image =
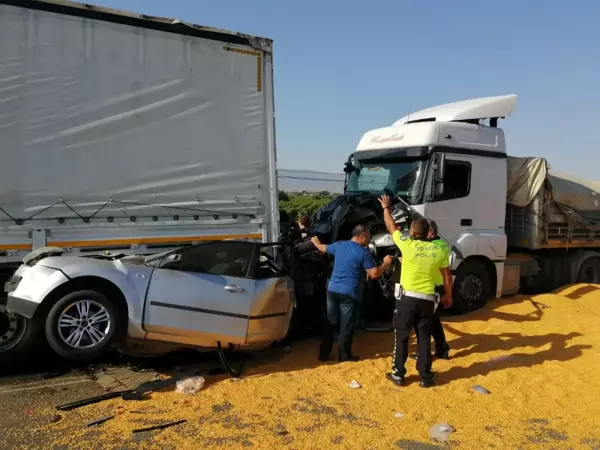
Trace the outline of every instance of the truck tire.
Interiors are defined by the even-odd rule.
[[[121,338],[126,325],[116,306],[101,293],[90,290],[83,290],[68,294],[61,298],[50,310],[45,323],[45,333],[49,344],[56,353],[67,360],[84,361],[96,358],[106,351],[111,345]]]
[[[14,314],[10,314],[0,307],[0,367],[9,367],[12,365],[24,360],[33,350],[37,348],[40,341],[41,331],[41,327],[38,320],[31,320]]]
[[[580,267],[577,274],[577,278],[576,282],[581,283],[585,283],[600,284],[600,258],[596,257],[591,257],[584,261]]]
[[[458,267],[453,285],[453,306],[447,310],[450,314],[457,315],[464,314],[482,308],[491,296],[491,286],[489,274],[485,266],[480,262],[476,260],[467,260]]]

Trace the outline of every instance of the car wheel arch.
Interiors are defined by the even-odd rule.
[[[91,290],[96,291],[104,295],[110,300],[114,302],[118,309],[120,314],[127,320],[129,316],[128,304],[125,296],[121,289],[111,281],[101,277],[93,276],[83,276],[71,279],[55,288],[46,296],[35,315],[47,315],[53,305],[65,296],[73,292],[84,290]]]

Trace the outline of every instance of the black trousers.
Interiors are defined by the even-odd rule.
[[[392,366],[392,373],[397,376],[405,377],[406,371],[405,365],[408,357],[408,348],[410,333],[413,328],[417,328],[417,342],[418,350],[417,369],[422,379],[431,379],[433,375],[431,374],[432,359],[430,346],[432,326],[434,318],[434,302],[432,301],[405,296],[400,300],[396,300],[396,308],[394,313],[393,324],[395,331],[395,345]]]
[[[322,339],[320,349],[320,356],[328,356],[332,350],[335,338],[337,332],[340,346],[339,355],[340,359],[346,359],[352,355],[351,350],[353,339],[355,324],[360,305],[358,301],[352,297],[333,292],[327,292],[327,306],[326,317],[323,326]]]
[[[442,306],[440,304],[435,312],[432,320],[431,331],[431,335],[434,341],[435,345],[435,351],[436,355],[441,355],[445,352],[447,343],[446,342],[445,333],[440,319],[440,315]],[[443,297],[445,291],[444,286],[436,286],[436,293]],[[415,331],[418,340],[418,329],[415,325]]]

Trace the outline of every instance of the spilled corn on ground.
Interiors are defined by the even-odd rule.
[[[64,413],[58,423],[48,423],[28,432],[43,436],[44,448],[138,448],[177,449],[220,448],[359,449],[512,448],[600,448],[600,285],[575,285],[550,294],[533,297],[521,296],[491,301],[486,308],[468,315],[444,320],[444,324],[451,349],[452,360],[434,362],[438,385],[430,390],[419,388],[413,360],[408,361],[409,375],[407,387],[397,388],[383,377],[390,367],[393,334],[360,332],[355,339],[355,351],[363,359],[357,363],[317,363],[317,341],[298,342],[281,360],[251,365],[239,381],[222,376],[207,377],[205,389],[194,395],[184,395],[171,390],[152,394],[148,400],[137,402],[111,400]],[[445,421],[456,429],[446,444],[435,443],[429,439],[429,427]],[[185,418],[186,423],[169,429],[133,435],[132,429]],[[106,415],[115,415],[115,419],[95,428],[86,428],[86,422]],[[492,393],[485,395],[471,390],[476,383]],[[348,385],[354,379],[362,388],[352,390]],[[50,406],[39,414],[56,414]]]

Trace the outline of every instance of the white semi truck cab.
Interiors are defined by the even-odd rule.
[[[539,180],[539,173],[535,173],[528,186],[533,198],[527,205],[514,206],[507,202],[507,179],[515,166],[514,161],[534,164],[544,160],[540,158],[511,158],[507,156],[504,132],[498,126],[498,121],[511,115],[516,106],[517,95],[507,95],[461,101],[430,108],[403,117],[390,126],[366,132],[346,164],[347,183],[346,195],[363,194],[379,195],[389,193],[400,197],[422,216],[436,221],[441,234],[453,247],[451,265],[455,281],[454,296],[454,312],[461,313],[480,307],[490,297],[516,293],[521,285],[549,287],[552,281],[559,282],[553,271],[544,266],[553,250],[559,249],[566,256],[564,248],[569,247],[568,227],[572,231],[584,225],[569,222],[569,217],[558,217],[552,203],[537,197],[551,195],[550,186]],[[597,237],[586,230],[586,243],[571,246],[569,276],[564,279],[564,285],[587,276],[591,282],[600,282],[600,255],[595,250],[600,246]],[[373,235],[373,246],[380,248],[393,245],[387,232]],[[552,223],[565,230],[561,235],[551,235]],[[523,219],[516,224],[513,220],[518,212]]]

